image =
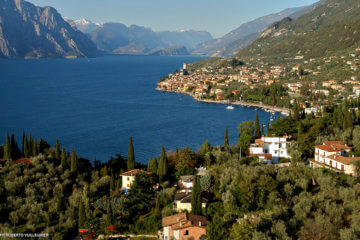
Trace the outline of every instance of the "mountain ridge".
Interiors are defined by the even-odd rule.
[[[78,57],[95,57],[101,55],[95,45],[82,33],[74,29],[69,23],[64,20],[57,10],[51,7],[38,7],[30,3],[23,0],[2,0],[0,3],[0,57],[5,58],[25,58]]]

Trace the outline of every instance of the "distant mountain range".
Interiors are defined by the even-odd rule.
[[[75,29],[67,22],[60,15],[54,8],[48,7],[41,8],[22,0],[0,0],[0,57],[11,58],[29,58],[52,57],[94,57],[99,56],[99,51],[93,42],[83,33]]]
[[[277,58],[279,59],[300,57],[303,58],[312,58],[328,56],[334,54],[348,52],[360,47],[360,5],[358,0],[328,0],[322,2],[310,12],[294,20],[290,18],[283,19],[282,21],[275,23],[268,28],[250,45],[245,48],[236,55],[239,57],[244,57],[257,56]]]
[[[127,27],[126,25],[119,23],[108,23],[102,24],[94,23],[89,20],[82,19],[73,21],[77,28],[84,33],[88,34],[93,42],[96,44],[99,49],[111,54],[148,55],[158,51],[164,54],[179,53],[173,50],[183,49],[179,52],[189,54],[187,50],[202,42],[212,39],[211,34],[205,31],[167,31],[155,32],[151,29],[140,26],[134,25]]]
[[[290,17],[294,19],[310,11],[315,7],[317,3],[316,4],[308,6],[296,8],[290,8],[285,10],[278,13],[268,15],[243,24],[238,28],[232,31],[221,38],[213,39],[198,45],[193,49],[191,51],[192,54],[199,55],[205,55],[215,57],[229,57],[233,56],[242,49],[248,45],[253,41],[260,35],[263,30],[272,24],[285,18]]]

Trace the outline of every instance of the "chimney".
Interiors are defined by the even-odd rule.
[[[177,222],[179,222],[179,217],[177,217]]]
[[[202,225],[200,220],[199,223],[199,227],[203,226]]]

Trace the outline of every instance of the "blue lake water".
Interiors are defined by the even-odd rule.
[[[235,144],[237,140],[237,127],[242,121],[254,120],[257,111],[261,121],[265,124],[270,120],[270,114],[261,110],[239,106],[232,110],[226,110],[224,105],[200,103],[185,95],[160,92],[155,90],[159,78],[181,67],[183,63],[197,61],[200,57],[164,57],[120,56],[93,59],[77,59],[71,60],[61,59],[27,60],[0,60],[0,144],[4,144],[6,131],[10,133],[15,133],[20,141],[23,130],[37,138],[43,138],[53,146],[57,138],[67,151],[75,149],[79,155],[91,160],[96,156],[100,161],[105,161],[119,153],[126,157],[127,153],[129,136],[133,137],[136,161],[147,163],[150,157],[159,155],[163,144],[167,150],[189,146],[195,150],[207,139],[213,145],[223,144],[225,126],[229,126],[229,135],[231,144]]]

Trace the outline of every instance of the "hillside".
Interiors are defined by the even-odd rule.
[[[73,28],[69,23],[64,20],[61,16],[54,8],[48,7],[41,8],[22,0],[2,0],[0,3],[0,57],[7,58],[30,58],[53,57],[94,57],[100,55],[96,47],[87,36]]]
[[[279,21],[285,17],[292,16],[292,18],[296,18],[305,13],[312,10],[314,6],[312,5],[310,6],[295,8],[286,9],[280,12],[255,19],[255,20],[242,24],[240,27],[234,30],[222,37],[217,39],[213,39],[204,43],[197,45],[192,51],[193,54],[206,55],[214,57],[230,57],[234,55],[253,41],[260,35],[263,30],[275,22]]]
[[[360,29],[360,5],[358,1],[354,0],[328,0],[323,4],[318,6],[312,11],[294,20],[287,18],[270,26],[250,45],[238,53],[237,57],[245,57],[256,56],[269,57],[281,59],[286,58],[295,58],[295,56],[300,56],[306,59],[327,56],[349,50],[357,47],[360,43],[360,36],[358,33]]]

